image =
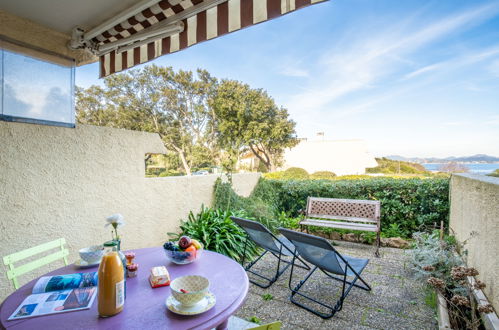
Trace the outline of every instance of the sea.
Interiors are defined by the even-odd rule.
[[[460,164],[465,166],[469,169],[469,173],[486,175],[494,171],[499,168],[499,163],[461,163],[463,164]],[[438,171],[439,169],[443,164],[441,163],[423,163],[425,164],[421,164],[427,169],[425,170],[434,171]]]

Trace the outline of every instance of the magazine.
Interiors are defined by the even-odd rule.
[[[35,284],[32,291],[32,294],[23,301],[9,318],[8,320],[12,320],[50,314],[87,309],[91,307],[96,296],[98,283],[97,278],[97,272],[81,273],[41,277]]]

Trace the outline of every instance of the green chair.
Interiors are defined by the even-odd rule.
[[[13,282],[15,289],[19,289],[19,284],[17,280],[18,276],[25,274],[31,271],[58,260],[63,259],[65,264],[68,265],[67,257],[69,253],[65,247],[66,241],[63,237],[59,239],[17,252],[4,257],[3,260],[4,264],[8,267],[7,274],[7,278]],[[29,262],[17,267],[13,264],[25,259],[49,250],[55,249],[56,248],[60,248],[60,250],[51,254]]]

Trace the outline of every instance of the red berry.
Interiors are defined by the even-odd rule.
[[[180,289],[181,292],[184,293],[188,293],[188,291],[184,289]]]

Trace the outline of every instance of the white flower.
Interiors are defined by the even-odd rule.
[[[114,214],[106,218],[107,224],[106,222],[105,227],[112,225],[114,228],[122,226],[125,224],[123,220],[124,218],[121,214],[117,213],[118,214]]]

